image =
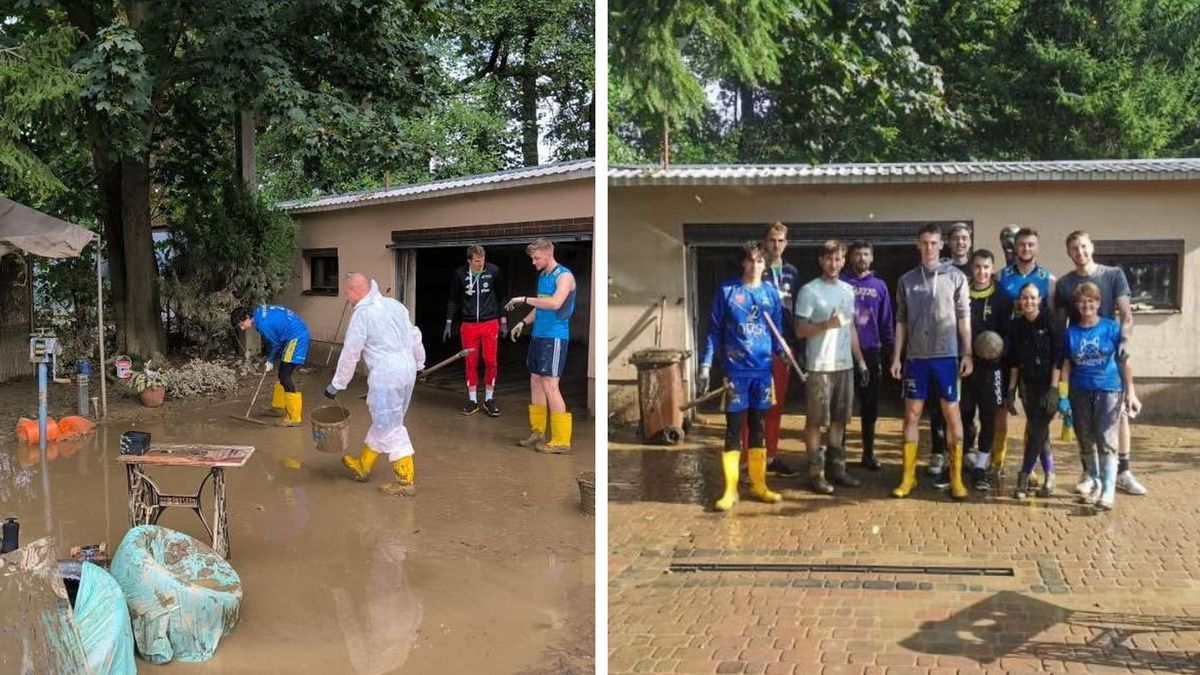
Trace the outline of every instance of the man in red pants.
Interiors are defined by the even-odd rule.
[[[468,400],[460,411],[461,415],[471,415],[479,411],[478,394],[478,357],[482,353],[484,362],[484,383],[485,391],[483,408],[488,416],[498,417],[500,412],[494,401],[494,389],[497,376],[497,339],[508,335],[507,319],[501,310],[504,294],[502,273],[496,265],[485,262],[485,249],[477,244],[467,247],[468,264],[455,269],[449,296],[443,341],[448,341],[452,333],[454,317],[461,318],[461,342],[464,349],[475,348],[465,359]]]
[[[762,279],[763,283],[776,289],[780,296],[784,316],[790,318],[793,313],[795,297],[800,287],[797,267],[783,261],[783,253],[787,246],[787,227],[780,222],[774,222],[765,234],[764,247],[766,265]],[[772,361],[772,371],[775,396],[775,402],[765,416],[765,439],[768,460],[767,465],[768,472],[783,476],[794,476],[796,472],[778,457],[781,421],[790,381],[790,370],[785,360],[777,356]],[[792,339],[793,332],[790,326],[777,326],[794,353],[798,354]],[[742,464],[746,464],[746,449],[748,445],[748,427],[744,427],[742,437]]]

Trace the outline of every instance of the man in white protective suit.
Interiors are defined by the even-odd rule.
[[[364,447],[358,457],[343,455],[343,463],[358,481],[366,482],[378,456],[385,453],[393,467],[396,481],[380,487],[384,493],[399,496],[415,496],[413,453],[414,449],[404,419],[412,397],[417,372],[424,367],[425,353],[419,329],[410,321],[408,310],[399,301],[381,295],[376,282],[359,273],[351,273],[344,279],[343,290],[353,310],[334,377],[324,392],[330,399],[346,388],[353,377],[359,358],[365,358],[368,371],[367,405],[371,418],[371,426],[366,435]]]

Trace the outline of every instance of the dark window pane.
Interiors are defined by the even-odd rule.
[[[1161,309],[1179,309],[1179,255],[1115,254],[1096,255],[1096,261],[1121,268],[1125,274],[1131,289],[1131,304],[1134,310]]]

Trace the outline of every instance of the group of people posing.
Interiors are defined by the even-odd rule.
[[[891,495],[904,499],[916,486],[918,424],[927,401],[931,406],[932,457],[929,465],[935,487],[948,488],[954,500],[968,498],[968,486],[986,493],[1003,474],[1008,445],[1008,419],[1021,403],[1026,419],[1022,458],[1012,496],[1024,500],[1036,486],[1041,497],[1054,494],[1056,474],[1048,427],[1059,413],[1073,422],[1084,476],[1074,488],[1083,502],[1104,510],[1113,508],[1116,487],[1135,495],[1147,492],[1129,469],[1129,420],[1141,410],[1128,360],[1132,314],[1129,283],[1121,269],[1095,263],[1090,234],[1072,231],[1065,244],[1075,268],[1059,279],[1037,263],[1039,236],[1034,229],[1009,226],[1002,233],[1003,261],[986,249],[974,249],[969,225],[955,223],[946,235],[951,257],[942,259],[943,233],[936,224],[923,225],[916,233],[920,264],[900,277],[893,302],[887,284],[873,273],[874,249],[869,241],[825,241],[819,252],[821,276],[801,286],[797,268],[783,261],[788,228],[775,222],[762,242],[748,242],[740,250],[741,277],[722,283],[714,297],[697,377],[700,391],[708,391],[714,359],[719,357],[726,379],[726,432],[722,460],[725,488],[714,508],[727,512],[737,500],[740,469],[745,465],[752,494],[762,502],[780,502],[783,496],[767,487],[766,474],[793,475],[794,471],[777,456],[783,405],[793,375],[806,380],[805,440],[810,488],[821,495],[862,484],[847,470],[846,429],[857,397],[862,425],[862,468],[880,470],[874,451],[880,382],[884,371],[900,382],[904,404],[902,479]],[[803,354],[792,355],[797,340],[804,340]],[[1039,463],[1044,473],[1039,488],[1034,473]]]
[[[470,400],[460,412],[467,415],[478,411],[478,356],[481,351],[485,365],[484,408],[489,416],[500,416],[495,401],[497,335],[505,333],[515,342],[524,332],[532,335],[526,361],[531,383],[530,435],[517,443],[544,453],[570,453],[572,419],[558,388],[564,365],[576,290],[574,275],[554,259],[554,243],[538,238],[525,249],[538,273],[537,295],[513,297],[500,307],[499,269],[485,261],[484,248],[474,245],[467,248],[467,265],[456,271],[443,341],[450,338],[453,319],[460,319],[463,349],[471,349],[465,366]],[[381,486],[384,493],[403,496],[415,495],[414,446],[404,422],[416,382],[426,364],[421,332],[402,303],[381,293],[376,282],[359,272],[346,275],[341,289],[352,311],[335,373],[323,393],[332,400],[350,385],[360,361],[365,361],[367,372],[367,407],[372,420],[359,455],[344,455],[342,461],[355,480],[366,483],[379,455],[388,455],[396,480]],[[263,305],[256,308],[238,307],[231,312],[231,324],[240,331],[254,327],[262,337],[266,354],[264,374],[277,368],[278,376],[268,413],[280,416],[280,426],[302,426],[303,399],[293,375],[305,362],[311,338],[307,325],[297,313],[283,306]],[[505,314],[523,306],[533,308],[509,332]]]

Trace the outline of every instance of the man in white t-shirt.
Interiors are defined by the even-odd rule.
[[[831,240],[823,244],[819,258],[822,275],[802,287],[795,303],[796,335],[806,340],[806,360],[809,370],[807,386],[805,441],[809,459],[809,476],[812,489],[819,494],[830,494],[835,490],[829,481],[847,487],[857,487],[861,483],[846,471],[845,430],[851,415],[856,372],[861,381],[870,376],[860,349],[852,320],[855,314],[853,288],[839,277],[845,262],[846,247],[841,241]],[[828,429],[826,446],[821,444],[822,427]]]

